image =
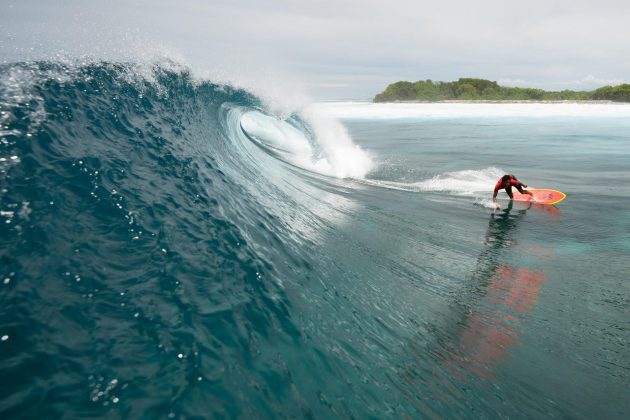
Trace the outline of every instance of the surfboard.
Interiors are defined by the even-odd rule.
[[[556,204],[562,201],[566,198],[566,194],[556,190],[548,189],[533,189],[529,188],[526,190],[533,193],[535,200],[536,204]],[[527,202],[532,201],[532,197],[527,194],[522,194],[514,188],[512,190],[515,201],[520,201]]]

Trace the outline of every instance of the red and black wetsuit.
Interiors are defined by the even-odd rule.
[[[510,179],[510,184],[508,187],[504,187],[502,179],[499,179],[495,186],[494,191],[495,195],[500,189],[506,189],[506,191],[511,198],[512,196],[512,192],[511,190],[512,186],[516,187],[520,193],[524,194],[524,192],[523,188],[524,184],[516,179],[513,175],[509,175]]]

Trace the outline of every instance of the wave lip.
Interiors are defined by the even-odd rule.
[[[313,155],[313,150],[304,134],[290,124],[280,119],[268,116],[258,111],[250,111],[241,116],[240,123],[242,130],[252,139],[263,147],[281,155],[289,157],[309,157]]]
[[[240,127],[247,137],[251,139],[269,153],[291,164],[310,171],[339,178],[363,178],[374,166],[371,157],[358,146],[354,144],[343,126],[337,121],[325,119],[313,112],[307,112],[303,115],[286,120],[267,115],[259,111],[247,111],[240,118]]]

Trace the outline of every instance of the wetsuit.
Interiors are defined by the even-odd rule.
[[[507,194],[512,198],[513,197],[512,190],[513,185],[521,194],[525,194],[524,189],[523,191],[524,184],[516,179],[513,175],[509,175],[510,177],[510,184],[508,187],[504,187],[502,179],[500,179],[495,186],[494,191],[494,195],[501,189],[505,188]]]

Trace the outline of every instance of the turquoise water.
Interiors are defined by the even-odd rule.
[[[622,417],[629,404],[624,395],[628,380],[628,242],[630,227],[630,191],[624,180],[630,179],[630,124],[628,118],[540,117],[504,118],[459,116],[443,118],[345,119],[354,141],[373,152],[381,163],[371,176],[411,191],[371,191],[366,199],[369,214],[378,214],[381,220],[360,223],[367,232],[379,225],[378,239],[364,237],[379,261],[391,258],[407,270],[389,276],[393,283],[382,287],[402,289],[405,297],[397,295],[386,299],[396,302],[390,312],[402,313],[417,325],[408,329],[417,335],[401,346],[397,384],[414,407],[424,414],[442,416],[577,417]],[[495,172],[492,166],[505,169],[531,185],[559,189],[569,196],[556,207],[503,204],[501,211],[486,209],[493,182],[486,182],[487,190],[472,188]],[[461,114],[455,104],[452,114]],[[353,225],[353,235],[362,230]]]
[[[197,80],[187,70],[102,63],[76,67],[51,63],[3,65],[0,126],[0,276],[0,374],[0,411],[2,417],[287,418],[496,418],[624,418],[627,412],[630,363],[628,256],[630,249],[630,110],[616,105],[593,108],[556,105],[539,108],[438,105],[378,108],[376,117],[368,104],[321,104],[305,111],[279,115],[265,100],[242,90]],[[506,171],[530,185],[564,190],[568,197],[556,207],[510,203],[502,198],[499,211],[490,207],[491,188]]]

